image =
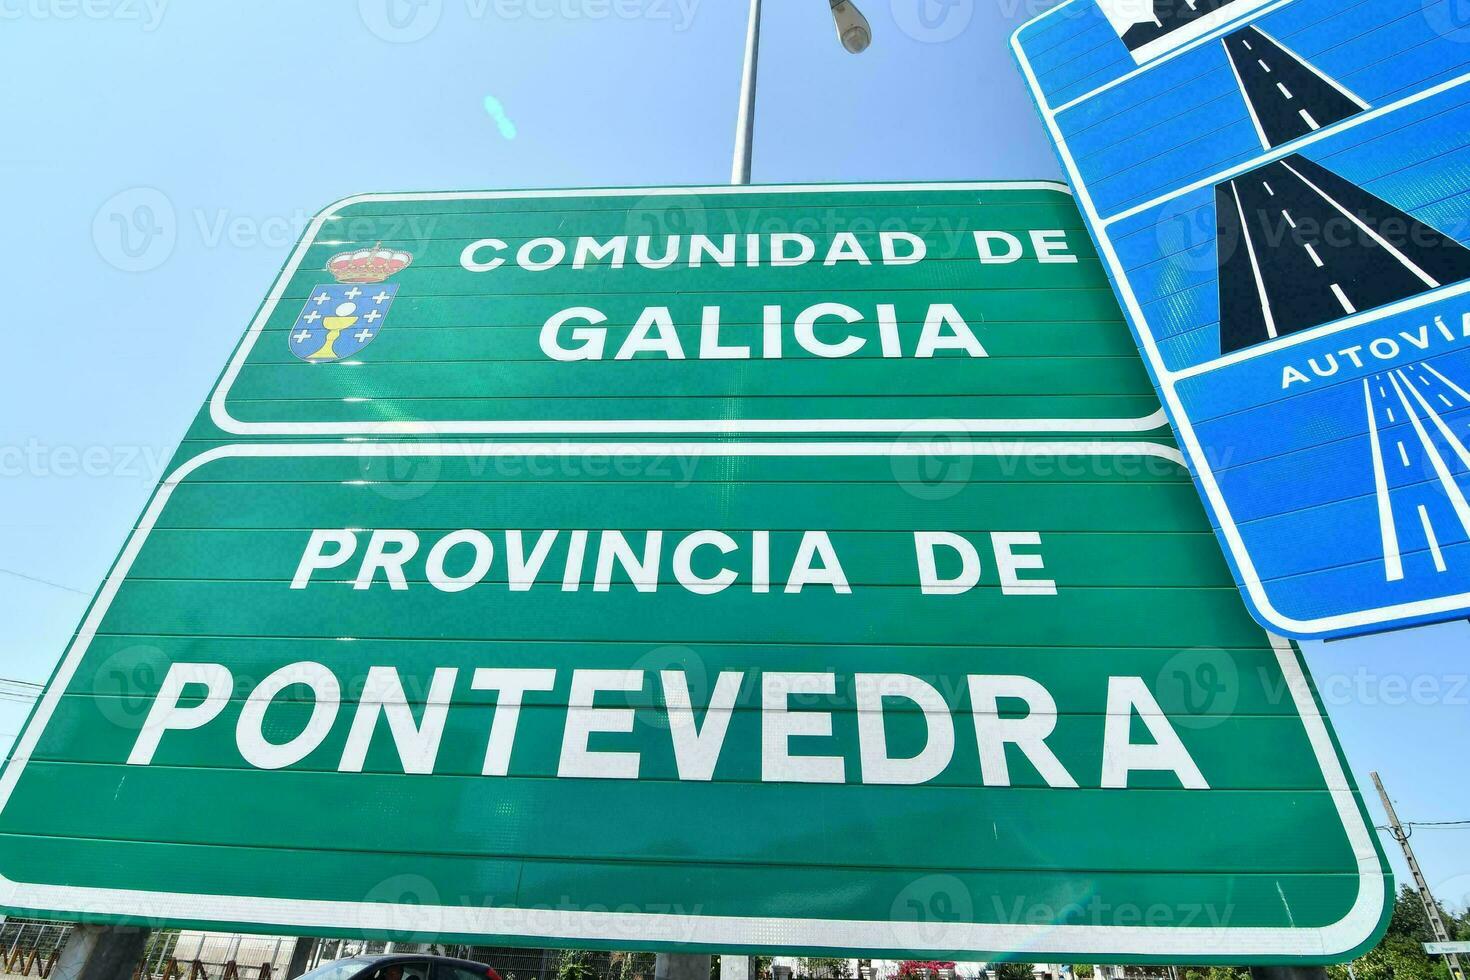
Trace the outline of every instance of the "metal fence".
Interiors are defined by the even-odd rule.
[[[55,964],[56,958],[71,929],[71,923],[51,920],[6,918],[0,925],[0,946],[4,972],[25,976],[48,977]]]
[[[133,980],[285,980],[295,938],[172,930],[157,930],[151,936]],[[449,944],[394,944],[394,953],[421,952],[452,956],[489,964],[506,980],[653,980],[655,955],[651,953],[539,949]],[[72,926],[67,921],[9,918],[0,921],[0,972],[19,976],[49,978]],[[307,969],[342,957],[385,952],[389,944],[358,940],[324,939],[317,941]],[[771,980],[768,968],[757,980]]]
[[[135,976],[135,980],[281,980],[285,977],[294,940],[290,938],[171,930],[161,930],[153,934]]]

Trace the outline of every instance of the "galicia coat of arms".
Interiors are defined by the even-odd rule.
[[[304,361],[320,363],[342,360],[359,352],[381,331],[399,285],[385,280],[410,265],[412,258],[409,252],[382,248],[380,244],[372,248],[336,254],[327,263],[327,269],[337,282],[314,286],[289,335],[290,350]]]

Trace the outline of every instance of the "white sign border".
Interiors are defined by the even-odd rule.
[[[1274,608],[1220,490],[1209,460],[1178,395],[1177,384],[1195,371],[1175,372],[1166,365],[1106,229],[1112,222],[1211,182],[1199,180],[1180,190],[1105,219],[1099,215],[1056,120],[1057,115],[1118,82],[1121,78],[1054,109],[1050,106],[1019,40],[1030,27],[1057,14],[1078,0],[1065,0],[1022,25],[1011,35],[1011,46],[1076,193],[1077,202],[1088,218],[1100,256],[1110,269],[1115,287],[1141,339],[1144,352],[1178,439],[1187,451],[1191,467],[1219,524],[1219,533],[1245,588],[1245,596],[1258,620],[1295,638],[1311,639],[1364,632],[1378,626],[1460,611],[1470,606],[1470,592],[1309,619],[1294,618]],[[1410,97],[1372,111],[1344,125],[1358,125],[1386,112],[1470,81],[1470,73],[1440,83]],[[1324,129],[1277,147],[1225,173],[1248,169],[1263,159],[1277,158],[1335,133],[1338,129]],[[1383,315],[1470,291],[1468,283],[1408,299],[1371,313]],[[1351,327],[1366,318],[1364,314],[1280,340],[1272,349]],[[1237,20],[1169,53],[1169,58],[1179,56],[1240,26]],[[1290,0],[1253,11],[1256,20]],[[1127,73],[1128,79],[1161,63],[1164,58]]]
[[[1007,181],[681,186],[646,188],[598,188],[461,192],[372,193],[352,196],[332,204],[312,219],[223,373],[209,401],[210,418],[221,431],[234,435],[422,435],[673,434],[801,434],[946,432],[951,433],[1141,433],[1159,429],[1168,423],[1161,407],[1145,417],[1118,419],[979,419],[930,418],[898,419],[713,419],[691,420],[653,419],[540,421],[536,420],[388,420],[364,422],[250,422],[237,419],[228,411],[227,398],[260,334],[324,225],[352,205],[375,202],[504,200],[606,196],[639,198],[696,195],[794,194],[896,191],[986,191],[1038,189],[1073,195],[1064,182],[1042,180]]]
[[[23,883],[0,875],[0,907],[136,918],[140,913],[162,919],[229,926],[247,925],[308,933],[331,930],[607,942],[607,919],[640,943],[732,949],[765,947],[954,952],[1017,951],[1113,957],[1236,957],[1245,963],[1280,957],[1327,960],[1353,950],[1371,937],[1384,911],[1387,878],[1374,837],[1364,819],[1330,731],[1289,642],[1270,637],[1278,662],[1357,862],[1359,893],[1341,920],[1315,930],[1283,927],[1118,926],[907,922],[691,915],[687,914],[364,903],[177,893]],[[1,813],[118,590],[175,489],[195,470],[227,458],[502,456],[546,454],[577,456],[649,455],[798,457],[1144,455],[1184,465],[1178,450],[1146,442],[950,442],[941,440],[885,443],[470,443],[240,444],[215,447],[178,466],[160,484],[90,608],[20,736],[0,780]]]

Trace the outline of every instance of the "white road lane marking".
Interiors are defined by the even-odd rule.
[[[1283,209],[1280,213],[1289,225],[1294,229],[1297,227],[1295,222],[1287,210]]]
[[[1095,204],[1089,201],[1086,205],[1094,223],[1105,229],[1185,195],[1207,187],[1214,187],[1259,169],[1265,164],[1278,161],[1289,154],[1298,153],[1305,147],[1324,141],[1340,130],[1348,130],[1370,124],[1397,110],[1417,104],[1470,82],[1470,72],[1441,82],[1402,98],[1341,120],[1331,128],[1303,135],[1280,147],[1271,147],[1268,142],[1262,145],[1271,159],[1262,156],[1249,158],[1134,205],[1106,215],[1098,213]],[[1047,109],[1048,125],[1055,127],[1055,120],[1060,109]],[[1068,107],[1086,101],[1080,98],[1070,102]],[[1209,368],[1221,366],[1211,361]],[[1181,372],[1175,372],[1173,377],[1177,378]]]
[[[1421,504],[1416,507],[1430,549],[1433,562],[1437,572],[1446,572],[1446,566],[1436,537],[1425,506]]]
[[[1242,38],[1242,43],[1245,49],[1249,51],[1253,49],[1248,39]]]
[[[1454,434],[1448,425],[1420,391],[1412,386],[1404,372],[1400,369],[1396,372],[1412,395],[1452,448],[1462,464],[1470,469],[1470,451]],[[1391,374],[1390,381],[1397,388],[1397,383]]]
[[[1430,364],[1424,363],[1424,368],[1449,387],[1458,395],[1468,401],[1470,401],[1470,393],[1440,372]]]
[[[1397,447],[1403,467],[1408,467],[1411,465],[1410,460],[1406,451],[1404,443],[1400,441],[1397,442]]]
[[[1263,70],[1267,73],[1271,73],[1271,69],[1262,59],[1257,59],[1257,62]]]
[[[1231,180],[1230,184],[1237,208],[1238,215],[1245,240],[1249,259],[1255,280],[1264,321],[1269,337],[1274,338],[1278,336],[1255,250],[1250,232],[1243,210],[1235,182]]]
[[[1258,27],[1252,26],[1251,30],[1316,76],[1353,102],[1362,110],[1366,110],[1370,108],[1369,104],[1331,77],[1316,68],[1311,62],[1283,43]]]
[[[1289,100],[1293,99],[1293,95],[1286,87],[1283,83],[1278,82],[1277,87],[1283,95],[1285,99]]]
[[[1249,97],[1241,75],[1241,70],[1237,65],[1235,55],[1223,38],[1221,43],[1227,57],[1227,62],[1236,81],[1247,110],[1263,149],[1270,150],[1272,145],[1265,132],[1255,108]]]
[[[1429,378],[1419,375],[1419,379],[1423,385],[1427,386],[1431,383]]]
[[[1268,182],[1262,180],[1262,186],[1270,196],[1275,196],[1274,191],[1271,187]]]
[[[1304,243],[1304,247],[1317,268],[1322,268],[1324,263],[1310,243]],[[1383,390],[1380,387],[1380,392]]]
[[[1438,288],[1441,284],[1435,279],[1415,264],[1397,248],[1364,222],[1361,218],[1346,209],[1293,167],[1285,160],[1281,160],[1282,166],[1293,174],[1319,196],[1352,222],[1375,242],[1386,250],[1430,288]]]
[[[1312,131],[1322,128],[1314,119],[1306,109],[1300,109],[1299,115]]]
[[[1351,314],[1356,312],[1356,310],[1343,291],[1339,284],[1333,282],[1329,287],[1338,300],[1347,314]]]
[[[1395,413],[1391,407],[1386,407],[1386,421],[1391,424],[1396,421]]]
[[[1444,393],[1439,393],[1438,396],[1443,403],[1447,407],[1453,407],[1453,403]]]
[[[1375,490],[1384,560],[1384,572],[1386,581],[1397,581],[1403,579],[1403,569],[1391,503],[1388,493],[1376,420],[1376,414],[1366,378],[1363,383],[1366,410],[1368,417]]]
[[[1470,451],[1453,433],[1418,390],[1410,385],[1400,370],[1390,374],[1390,383],[1395,389],[1423,446],[1453,508],[1467,534],[1470,535],[1470,506],[1440,453],[1434,445],[1399,382],[1399,377],[1403,377],[1409,392],[1421,406],[1465,466],[1470,467]]]

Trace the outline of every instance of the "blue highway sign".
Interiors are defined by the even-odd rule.
[[[1300,638],[1350,635],[1466,616],[1470,606],[1470,127],[1470,6],[1461,0],[1067,0],[1018,29],[1011,41],[1248,603],[1267,628]]]

